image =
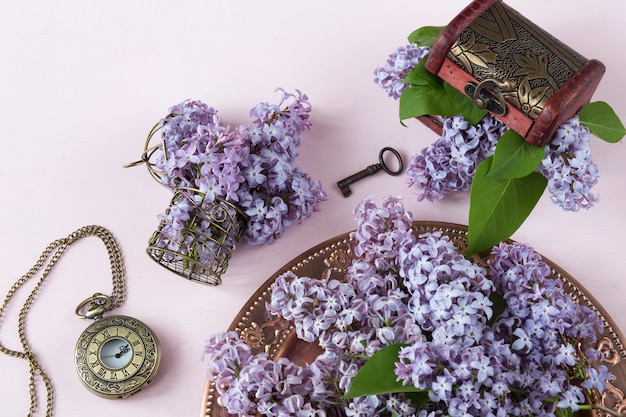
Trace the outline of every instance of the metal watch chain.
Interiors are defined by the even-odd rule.
[[[84,302],[78,307],[85,306],[91,303],[100,306],[100,311],[109,311],[119,306],[124,302],[126,295],[124,266],[120,249],[113,235],[103,227],[95,225],[91,225],[80,228],[66,237],[54,241],[45,249],[35,264],[28,272],[15,282],[7,294],[0,308],[0,326],[2,322],[2,314],[13,296],[23,285],[34,277],[41,270],[41,276],[23,305],[18,316],[18,333],[23,351],[12,350],[6,347],[0,342],[0,352],[10,356],[27,360],[30,367],[30,380],[29,384],[30,402],[29,417],[34,415],[38,406],[38,402],[35,382],[38,374],[45,385],[46,392],[46,417],[52,417],[54,405],[54,390],[50,379],[42,368],[32,350],[26,336],[26,317],[32,305],[38,290],[56,263],[71,244],[82,238],[92,236],[100,238],[105,245],[110,259],[113,285],[113,290],[110,298],[99,293]],[[76,314],[83,318],[79,313],[78,308]]]

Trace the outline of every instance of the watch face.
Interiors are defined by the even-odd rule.
[[[75,363],[77,371],[84,385],[96,394],[108,398],[124,398],[134,394],[150,383],[157,372],[160,360],[160,349],[157,338],[148,327],[137,319],[124,316],[112,316],[98,319],[83,332],[77,343],[75,353]]]
[[[115,381],[130,377],[136,373],[141,367],[145,358],[145,351],[144,344],[138,334],[132,330],[122,326],[111,326],[101,330],[92,337],[87,349],[89,365],[99,377],[105,380]]]

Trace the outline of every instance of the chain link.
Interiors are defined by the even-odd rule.
[[[54,405],[54,390],[50,379],[40,365],[35,355],[32,351],[26,336],[26,318],[41,285],[56,263],[71,244],[82,238],[92,236],[100,238],[105,245],[110,260],[111,266],[113,289],[110,299],[110,305],[109,310],[119,307],[125,300],[126,294],[124,265],[119,245],[111,233],[103,227],[95,225],[89,225],[81,228],[72,233],[68,237],[56,240],[48,245],[32,268],[12,285],[0,307],[0,326],[4,311],[15,293],[27,282],[43,269],[41,276],[23,305],[18,316],[18,333],[23,352],[7,348],[0,341],[0,352],[10,356],[27,360],[30,368],[30,379],[29,384],[30,402],[29,417],[34,415],[38,406],[38,401],[35,382],[38,374],[43,382],[46,390],[46,417],[52,417]]]

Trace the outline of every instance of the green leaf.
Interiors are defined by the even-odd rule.
[[[600,101],[589,103],[584,106],[579,113],[580,123],[588,127],[592,133],[599,138],[608,142],[613,143],[619,142],[626,134],[626,129],[619,118],[610,105],[605,102]]]
[[[487,321],[487,325],[491,327],[496,320],[505,310],[507,306],[507,302],[501,294],[494,290],[489,297],[490,300],[493,304],[492,308],[493,314],[491,318]]]
[[[458,107],[450,98],[444,87],[444,83],[442,79],[428,71],[423,64],[425,60],[421,60],[419,64],[408,74],[404,81],[412,85],[411,87],[404,91],[400,97],[400,120],[427,115],[452,116],[459,114]]]
[[[469,125],[473,126],[479,123],[487,114],[487,110],[481,109],[478,108],[471,99],[461,92],[453,87],[449,84],[444,82],[443,86],[451,102],[456,106],[457,110],[456,114],[461,114],[466,121],[468,121]]]
[[[411,84],[411,87],[403,92],[400,98],[400,120],[426,115],[455,116],[460,114],[473,126],[481,121],[488,112],[477,108],[472,100],[434,74],[430,73],[425,67],[425,60],[421,60],[405,78],[405,82]]]
[[[467,255],[479,253],[509,238],[522,224],[532,211],[547,186],[547,179],[536,171],[522,178],[501,180],[489,177],[488,174],[492,167],[493,157],[488,157],[478,167],[472,185],[470,193],[470,205],[468,227],[468,240]]]
[[[567,408],[557,408],[555,412],[555,416],[558,417],[571,417],[573,414],[573,412],[571,408],[569,407]]]
[[[451,116],[456,115],[456,107],[451,103],[443,89],[440,90],[431,88],[430,86],[414,86],[404,91],[400,97],[400,103],[399,107],[400,113],[400,120],[427,115],[432,115]]]
[[[489,177],[499,179],[512,179],[524,177],[536,170],[544,157],[545,153],[544,147],[533,146],[527,143],[522,136],[512,130],[507,130],[500,138],[497,143],[491,168],[488,174]]]
[[[429,71],[425,68],[425,64],[426,60],[422,59],[411,71],[404,79],[405,83],[408,83],[414,86],[423,85],[431,86],[434,88],[439,88],[443,89],[443,80],[439,77]]]
[[[426,26],[413,31],[408,37],[409,43],[414,43],[420,46],[427,46],[432,47],[440,34],[444,28],[443,26]]]
[[[346,398],[353,398],[372,395],[384,394],[401,392],[428,393],[419,389],[412,385],[405,386],[398,382],[394,371],[395,367],[395,363],[399,361],[399,352],[402,347],[407,345],[399,344],[395,344],[386,347],[377,352],[369,358],[353,379],[350,390],[345,395]]]
[[[412,405],[418,409],[425,404],[430,401],[429,395],[427,390],[421,390],[413,392],[404,392],[405,398],[411,401]]]

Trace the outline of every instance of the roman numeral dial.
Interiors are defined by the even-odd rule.
[[[82,333],[77,344],[75,352],[75,363],[77,371],[84,385],[98,395],[108,398],[125,398],[139,391],[149,383],[156,374],[160,361],[160,347],[157,339],[150,329],[138,320],[124,316],[112,316],[98,319]]]
[[[135,331],[122,326],[110,326],[96,333],[90,341],[88,347],[88,362],[94,373],[104,380],[111,381],[118,381],[129,377],[135,374],[141,368],[145,355],[145,347],[139,335]]]

